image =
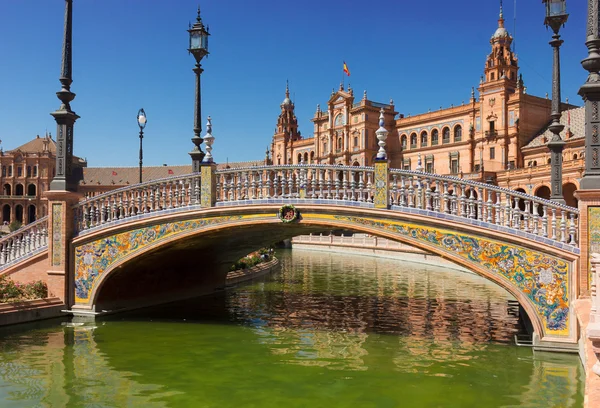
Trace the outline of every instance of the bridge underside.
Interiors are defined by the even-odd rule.
[[[266,228],[258,228],[250,225],[206,232],[200,236],[194,236],[167,244],[136,258],[116,268],[103,283],[95,304],[95,311],[112,311],[137,305],[161,303],[212,292],[225,286],[225,279],[231,265],[248,254],[262,247],[308,232],[324,231],[322,227],[290,226],[276,223]]]
[[[577,255],[555,246],[531,242],[509,234],[477,225],[460,224],[428,216],[393,211],[318,205],[299,206],[300,220],[285,224],[276,216],[281,204],[273,204],[222,209],[214,208],[139,220],[120,224],[81,236],[74,241],[74,310],[109,310],[125,307],[129,304],[159,303],[209,292],[224,286],[227,270],[238,259],[259,248],[296,235],[340,229],[367,233],[399,241],[439,255],[497,283],[516,297],[531,320],[536,334],[542,342],[567,345],[576,343],[577,326],[570,303],[574,296],[573,272],[576,266]]]

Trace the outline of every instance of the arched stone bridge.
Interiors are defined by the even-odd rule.
[[[419,172],[388,169],[386,162],[377,162],[374,167],[352,167],[320,165],[270,166],[216,171],[214,164],[202,166],[201,173],[168,178],[123,188],[81,201],[71,194],[49,193],[49,217],[0,240],[0,273],[26,276],[32,270],[46,267],[50,289],[59,292],[63,278],[65,303],[74,311],[95,313],[119,308],[180,298],[223,286],[229,266],[247,253],[276,241],[302,234],[341,229],[381,236],[415,246],[439,255],[497,283],[517,298],[533,324],[536,344],[557,348],[574,346],[577,341],[578,327],[571,304],[579,292],[578,210],[525,194],[462,179]],[[298,216],[290,222],[281,218],[280,209],[295,207]]]

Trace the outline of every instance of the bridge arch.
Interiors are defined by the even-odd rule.
[[[300,208],[301,220],[290,224],[283,223],[276,215],[279,205],[271,205],[189,211],[185,214],[125,223],[111,229],[83,235],[74,241],[75,263],[75,309],[94,309],[104,290],[110,285],[111,277],[126,276],[129,267],[164,267],[159,258],[169,253],[183,265],[192,265],[191,259],[197,259],[197,265],[214,268],[215,285],[223,284],[227,268],[236,260],[255,249],[268,243],[306,233],[342,229],[371,234],[394,240],[438,254],[494,282],[505,289],[517,299],[529,317],[539,338],[549,341],[570,342],[576,337],[576,330],[569,299],[573,296],[572,272],[578,257],[548,244],[539,242],[534,245],[527,241],[500,231],[487,231],[476,225],[459,225],[451,220],[446,221],[420,215],[363,208],[346,208],[331,206],[306,205]],[[222,250],[224,243],[228,244],[226,252]],[[250,241],[252,246],[240,244]]]

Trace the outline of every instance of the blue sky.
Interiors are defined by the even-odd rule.
[[[288,79],[300,129],[305,136],[313,135],[311,119],[318,103],[324,106],[333,88],[339,87],[344,59],[351,71],[350,82],[358,99],[366,88],[369,99],[385,103],[392,97],[399,112],[414,115],[469,100],[471,86],[477,87],[490,46],[489,39],[497,27],[499,0],[475,0],[383,1],[374,3],[352,0],[304,0],[295,2],[275,0],[204,0],[200,3],[204,23],[210,25],[210,56],[203,60],[202,91],[203,132],[207,114],[213,118],[214,156],[217,162],[262,159],[271,139],[285,91],[285,84]],[[139,142],[136,114],[142,106],[149,117],[144,139],[144,165],[190,164],[189,152],[193,147],[194,59],[188,52],[188,22],[195,20],[198,0],[74,0],[73,57],[73,90],[77,95],[71,107],[81,116],[75,126],[75,155],[87,158],[89,167],[137,166]],[[0,137],[4,150],[12,149],[49,130],[54,136],[56,125],[49,113],[57,109],[64,8],[64,0],[0,0]],[[528,93],[541,96],[551,92],[552,49],[548,44],[552,33],[543,26],[544,7],[541,1],[518,0],[515,45]],[[562,96],[577,105],[583,104],[577,92],[587,77],[579,62],[586,57],[585,22],[587,2],[570,0],[566,3],[571,17],[561,32]],[[507,29],[513,34],[514,0],[503,4]]]

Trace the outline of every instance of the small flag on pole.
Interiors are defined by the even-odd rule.
[[[350,76],[350,72],[347,65],[344,60],[343,65],[343,72],[348,76]]]

